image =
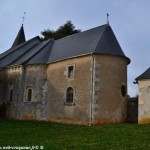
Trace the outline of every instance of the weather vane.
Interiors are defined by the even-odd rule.
[[[23,25],[25,18],[26,20],[25,16],[26,12],[24,12],[22,19],[22,23]]]
[[[107,12],[107,25],[109,25],[109,14]]]

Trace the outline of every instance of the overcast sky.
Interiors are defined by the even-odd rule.
[[[149,57],[150,53],[150,0],[86,0],[0,0],[0,53],[1,53],[10,48],[21,26],[23,13],[26,12],[24,26],[26,38],[27,40],[41,34],[39,33],[45,29],[56,29],[70,19],[77,29],[81,29],[83,31],[98,26],[106,24],[106,14],[109,13],[109,21],[112,28],[126,56],[130,58],[131,62],[128,66],[128,91],[129,95],[134,96],[138,93],[137,86],[133,84],[134,79],[146,70],[150,65],[150,61]]]

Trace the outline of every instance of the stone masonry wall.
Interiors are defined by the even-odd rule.
[[[50,65],[35,65],[17,66],[11,67],[7,69],[7,90],[6,97],[4,98],[7,103],[8,108],[7,113],[9,118],[28,120],[42,120],[78,124],[91,124],[116,123],[121,123],[126,121],[127,113],[127,92],[123,97],[121,90],[122,86],[127,86],[127,61],[125,58],[121,57],[105,55],[87,55],[82,57],[74,58],[49,64]],[[66,91],[68,87],[72,87],[74,91],[74,99],[73,103],[66,103]],[[74,70],[73,76],[70,79],[68,76],[68,70],[69,66],[73,66]],[[28,99],[28,91],[30,88],[32,91],[32,97],[30,102]],[[13,96],[10,102],[10,95],[13,88]]]
[[[138,122],[139,124],[150,123],[150,80],[146,79],[144,80],[139,80],[138,83],[139,92],[137,93],[139,93],[138,108]]]
[[[4,100],[7,106],[7,117],[9,118],[18,119],[20,115],[20,108],[22,91],[22,76],[23,70],[22,66],[13,66],[6,69],[6,75],[7,81],[5,89],[6,93],[5,91],[5,96],[3,98],[3,102]],[[13,90],[12,95],[12,99],[11,96],[11,90]]]
[[[124,58],[115,56],[103,55],[95,55],[94,70],[95,73],[94,78],[94,97],[92,109],[93,109],[92,120],[93,118],[93,124],[114,123],[119,123],[124,122],[126,121],[127,113],[127,96],[123,97],[121,93],[121,88],[124,84],[127,88],[127,60]]]
[[[46,118],[47,110],[46,112],[47,97],[48,87],[48,83],[46,77],[46,72],[47,66],[45,65],[29,65],[27,66],[26,66],[24,74],[25,75],[24,78],[23,85],[24,85],[22,102],[21,104],[21,108],[20,119],[27,120],[45,120]],[[28,93],[27,93],[29,88],[32,89],[32,96],[31,101],[28,101]]]
[[[83,57],[75,58],[63,61],[50,64],[49,65],[47,71],[47,75],[49,83],[49,87],[48,100],[47,98],[48,103],[47,107],[48,115],[47,120],[49,121],[53,121],[69,123],[85,124],[89,124],[90,120],[91,110],[90,111],[91,91],[91,65],[92,57],[90,56],[87,56]],[[75,96],[74,103],[71,105],[65,103],[66,101],[66,90],[69,86],[73,88],[75,92]],[[72,66],[73,65],[75,69],[73,78],[68,78],[67,75],[68,66]]]

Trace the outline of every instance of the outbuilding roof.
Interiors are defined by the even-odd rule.
[[[135,79],[136,81],[144,79],[150,79],[150,66],[147,70]]]
[[[130,59],[126,57],[117,40],[110,26],[106,24],[101,26],[85,31],[65,37],[57,40],[53,40],[41,41],[39,37],[36,37],[32,39],[17,46],[13,47],[7,51],[1,54],[0,55],[0,67],[4,67],[12,65],[31,64],[51,63],[53,62],[80,56],[82,55],[93,54],[105,54],[118,56],[123,57],[127,59],[128,63],[130,62]]]

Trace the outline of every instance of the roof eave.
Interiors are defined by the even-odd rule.
[[[59,59],[54,61],[48,62],[47,63],[47,64],[56,63],[57,62],[66,60],[74,58],[81,57],[88,55],[92,55],[96,54],[101,55],[107,55],[119,57],[125,58],[127,61],[127,65],[130,64],[131,60],[127,57],[122,56],[118,55],[107,54],[105,53],[101,53],[89,52],[91,53],[81,54],[83,55],[78,55],[70,57],[63,59]]]

